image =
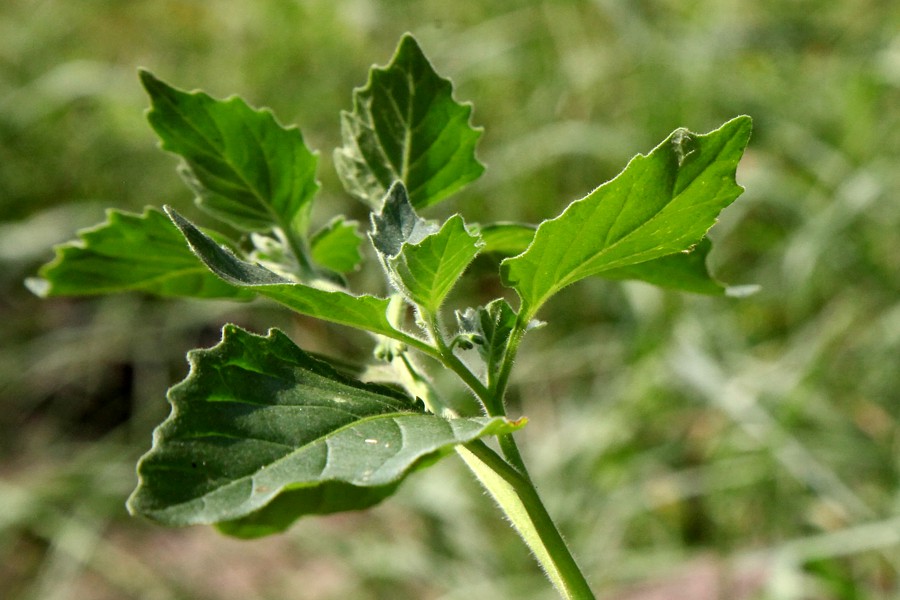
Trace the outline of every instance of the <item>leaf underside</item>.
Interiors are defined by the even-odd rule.
[[[403,184],[397,181],[389,191],[380,212],[372,215],[372,227],[370,237],[382,260],[392,282],[406,298],[430,314],[436,314],[447,295],[470,263],[480,251],[482,244],[478,235],[470,233],[461,216],[455,215],[449,218],[440,229],[417,216],[409,201]]]
[[[406,475],[459,445],[483,436],[509,432],[524,424],[500,418],[445,419],[425,412],[421,404],[388,387],[358,382],[344,377],[328,365],[303,352],[282,332],[272,329],[265,338],[227,324],[221,342],[213,348],[189,353],[191,369],[186,379],[169,390],[172,413],[154,434],[154,446],[138,463],[139,484],[127,503],[130,511],[170,525],[221,523],[222,531],[246,538],[282,530],[300,516],[369,507],[391,493]]]
[[[253,297],[252,292],[228,285],[208,270],[188,248],[178,230],[166,216],[157,209],[147,208],[142,215],[109,209],[105,222],[78,232],[79,240],[57,246],[55,259],[42,267],[39,272],[40,277],[27,280],[28,287],[41,296],[90,295],[137,291],[171,297],[216,298],[248,299]]]
[[[470,126],[471,105],[458,103],[452,98],[452,83],[437,74],[412,36],[407,34],[402,39],[389,65],[382,68],[372,67],[366,87],[354,89],[352,112],[343,111],[341,122],[343,145],[334,152],[334,161],[340,178],[348,192],[373,208],[378,208],[379,203],[394,182],[401,181],[406,185],[413,207],[422,208],[439,202],[481,175],[485,167],[475,158],[475,146],[483,130]]]
[[[501,266],[502,281],[519,293],[527,318],[533,316],[544,302],[561,289],[585,277],[627,267],[690,249],[702,239],[715,222],[720,211],[736,199],[743,190],[735,181],[735,170],[751,133],[751,118],[744,116],[731,120],[715,131],[703,135],[677,130],[649,154],[636,156],[618,176],[572,204],[558,217],[541,224],[527,250],[518,256],[504,260]]]
[[[173,209],[166,207],[167,212],[187,241],[191,249],[210,270],[228,283],[239,288],[245,288],[276,301],[301,314],[377,333],[403,341],[409,341],[409,337],[392,326],[386,316],[389,300],[372,296],[355,296],[342,291],[330,291],[291,281],[263,267],[240,260],[232,253],[222,247]]]
[[[711,240],[705,236],[691,250],[668,255],[662,257],[620,268],[599,272],[596,276],[613,280],[636,280],[679,291],[715,296],[730,295],[739,295],[743,293],[742,286],[727,286],[712,276],[708,268],[708,259],[713,246]],[[513,223],[498,223],[481,227],[480,232],[485,243],[484,253],[494,253],[510,257],[523,253],[534,238],[536,227],[529,225]]]

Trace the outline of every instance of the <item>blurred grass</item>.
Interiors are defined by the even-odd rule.
[[[763,291],[749,299],[708,299],[661,292],[640,284],[582,283],[551,303],[541,316],[551,323],[526,342],[518,369],[515,408],[531,418],[521,442],[547,503],[604,598],[647,598],[884,599],[900,597],[900,235],[900,6],[890,1],[535,1],[512,3],[288,0],[128,3],[111,1],[6,0],[0,7],[0,466],[0,598],[551,598],[552,594],[522,547],[464,471],[451,460],[410,480],[398,497],[367,513],[308,520],[276,539],[240,544],[203,529],[169,531],[127,518],[122,503],[133,485],[133,462],[149,445],[151,428],[166,414],[165,388],[185,374],[184,351],[213,343],[226,319],[260,331],[279,324],[307,348],[342,350],[336,331],[260,306],[159,302],[143,297],[38,301],[20,283],[51,256],[49,246],[100,220],[104,206],[132,209],[168,203],[190,210],[190,197],[142,117],[147,105],[135,76],[140,65],[179,87],[200,87],[219,97],[237,93],[301,128],[308,143],[321,152],[319,219],[343,210],[366,219],[341,191],[329,161],[339,137],[337,116],[373,62],[385,64],[402,32],[413,31],[439,70],[455,79],[458,98],[475,103],[475,122],[487,129],[479,153],[490,168],[484,178],[436,212],[462,211],[469,221],[542,220],[618,172],[634,153],[647,151],[678,125],[705,132],[738,113],[753,115],[756,129],[738,179],[748,190],[716,226],[715,270],[729,283],[760,283]],[[486,278],[470,289],[487,297],[500,291]]]

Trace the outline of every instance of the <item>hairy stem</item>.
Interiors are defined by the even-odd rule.
[[[530,549],[550,580],[564,599],[571,600],[592,600],[596,598],[530,480],[500,457],[480,440],[456,448],[458,453],[483,486],[491,495]]]
[[[496,377],[489,382],[489,395],[502,407],[504,416],[506,412],[505,397],[513,365],[522,339],[526,329],[521,320],[518,320],[510,335],[500,368]],[[499,435],[498,437],[501,451],[508,462],[520,471],[521,475],[530,480],[528,473],[512,433]]]
[[[437,315],[430,313],[423,314],[423,319],[438,351],[439,359],[445,366],[453,371],[472,391],[482,404],[488,416],[506,416],[502,408],[502,403],[495,402],[495,396],[490,393],[488,389],[468,368],[454,353],[452,348],[448,346],[441,331]]]

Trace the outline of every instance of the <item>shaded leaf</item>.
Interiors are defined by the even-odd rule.
[[[505,299],[496,299],[484,307],[468,308],[461,312],[457,311],[456,316],[459,327],[460,335],[465,336],[479,353],[484,362],[488,381],[492,381],[497,374],[500,367],[507,347],[507,343],[516,323],[517,315]]]
[[[475,157],[475,145],[483,130],[470,126],[471,105],[458,103],[452,98],[452,83],[436,73],[413,37],[407,34],[402,39],[390,63],[384,68],[372,67],[366,87],[354,89],[352,112],[341,112],[343,146],[335,151],[334,160],[338,173],[347,191],[374,208],[396,180],[406,184],[413,207],[420,208],[439,202],[482,174],[484,167]]]
[[[339,216],[333,219],[312,236],[310,241],[312,258],[316,263],[338,273],[348,273],[355,270],[362,260],[359,248],[363,238],[357,231],[357,221],[348,221]]]
[[[138,291],[164,296],[207,298],[231,298],[248,299],[254,296],[251,292],[228,285],[209,271],[190,250],[179,231],[166,216],[156,209],[147,208],[142,215],[108,209],[106,222],[78,232],[78,240],[57,246],[55,258],[39,270],[40,278],[31,278],[26,282],[30,289],[41,296],[88,295],[133,291]]]
[[[246,539],[256,538],[279,533],[287,529],[301,516],[322,515],[368,508],[379,503],[393,494],[399,486],[401,481],[379,486],[363,487],[339,481],[325,481],[311,487],[306,486],[295,489],[288,488],[284,490],[270,502],[258,510],[240,518],[216,523],[216,528],[221,532],[231,536]]]
[[[745,286],[727,286],[710,275],[707,265],[708,256],[712,248],[712,242],[705,236],[690,252],[680,252],[645,262],[602,272],[597,275],[608,279],[621,280],[638,280],[653,284],[661,287],[713,296],[726,295],[743,295],[742,289],[750,289]]]
[[[372,215],[373,228],[370,235],[375,246],[381,254],[392,281],[407,298],[430,313],[435,314],[453,286],[480,250],[481,244],[479,236],[469,232],[461,216],[455,214],[438,230],[418,217],[409,202],[402,183],[398,182],[390,189],[380,213]]]
[[[269,110],[255,110],[239,97],[217,100],[202,92],[184,92],[164,83],[146,71],[140,71],[141,80],[151,99],[152,108],[146,117],[160,138],[162,148],[183,157],[182,174],[198,197],[198,204],[212,215],[242,230],[262,232],[278,226],[292,239],[306,237],[311,201],[319,186],[315,178],[317,158],[306,146],[299,130],[295,127],[283,128]]]
[[[139,484],[127,503],[130,511],[170,525],[223,523],[222,530],[246,537],[282,530],[300,516],[369,507],[390,493],[403,478],[429,460],[482,436],[509,432],[523,425],[500,418],[445,419],[425,412],[421,404],[387,387],[350,380],[298,348],[284,333],[274,329],[264,338],[227,324],[221,343],[210,349],[190,352],[191,369],[186,379],[169,390],[172,413],[155,431],[153,448],[139,461]]]
[[[744,115],[730,121],[717,130],[703,135],[677,130],[649,154],[636,156],[617,177],[599,187],[586,197],[573,203],[558,217],[541,224],[530,246],[521,255],[502,261],[501,274],[505,284],[515,289],[523,302],[524,316],[531,317],[547,299],[566,286],[588,276],[644,262],[689,249],[700,241],[714,223],[720,211],[738,197],[743,190],[734,180],[737,164],[749,139],[752,120]]]

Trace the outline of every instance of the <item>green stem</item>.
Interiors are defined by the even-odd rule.
[[[530,481],[530,477],[514,437],[511,433],[497,435],[501,452],[506,460],[510,464],[519,471],[521,475]]]
[[[306,281],[314,279],[317,277],[316,269],[309,260],[306,248],[305,241],[298,236],[289,226],[279,226],[274,229],[275,235],[281,238],[282,242],[286,244],[296,259],[299,270],[299,274],[301,281]]]
[[[523,338],[526,331],[526,327],[520,317],[516,323],[510,335],[500,368],[495,379],[490,382],[489,390],[492,395],[502,398],[505,396],[514,362],[516,358],[519,346]]]
[[[489,381],[489,393],[502,408],[505,416],[505,397],[513,365],[522,339],[525,333],[525,328],[518,319],[510,335],[500,368],[496,377]],[[501,452],[509,463],[519,470],[522,475],[531,480],[512,433],[498,435]]]
[[[595,597],[536,491],[512,434],[501,434],[497,437],[505,460],[479,440],[457,448],[457,452],[498,504],[532,552],[551,581],[563,597],[569,600],[593,600]],[[519,319],[511,335],[497,377],[488,376],[488,385],[483,384],[462,362],[444,340],[437,315],[432,313],[420,313],[431,336],[441,362],[456,373],[475,393],[489,416],[506,416],[504,398],[515,358],[526,328]]]
[[[488,416],[507,416],[503,399],[505,392],[505,385],[498,389],[493,386],[489,387],[484,385],[462,362],[453,352],[452,348],[446,344],[441,331],[437,315],[432,313],[423,313],[424,320],[430,334],[433,339],[441,361],[444,365],[454,371],[468,386],[479,400]],[[525,477],[529,478],[525,465],[515,441],[511,433],[498,435],[501,450],[505,458]],[[523,336],[514,332],[516,347]],[[508,371],[504,380],[508,382]]]
[[[545,572],[562,597],[568,600],[592,600],[596,598],[530,480],[498,455],[480,440],[456,448],[458,453],[486,490],[490,493],[534,555]]]
[[[444,361],[441,352],[426,342],[397,329],[396,333],[392,333],[389,337],[392,339],[402,342],[408,346],[420,351],[424,354],[440,361]],[[383,336],[388,334],[379,334]]]
[[[494,402],[494,397],[488,389],[453,352],[452,348],[448,346],[442,335],[437,315],[432,313],[426,313],[422,316],[439,354],[438,358],[444,365],[452,370],[476,395],[489,416],[505,416],[502,405]]]

